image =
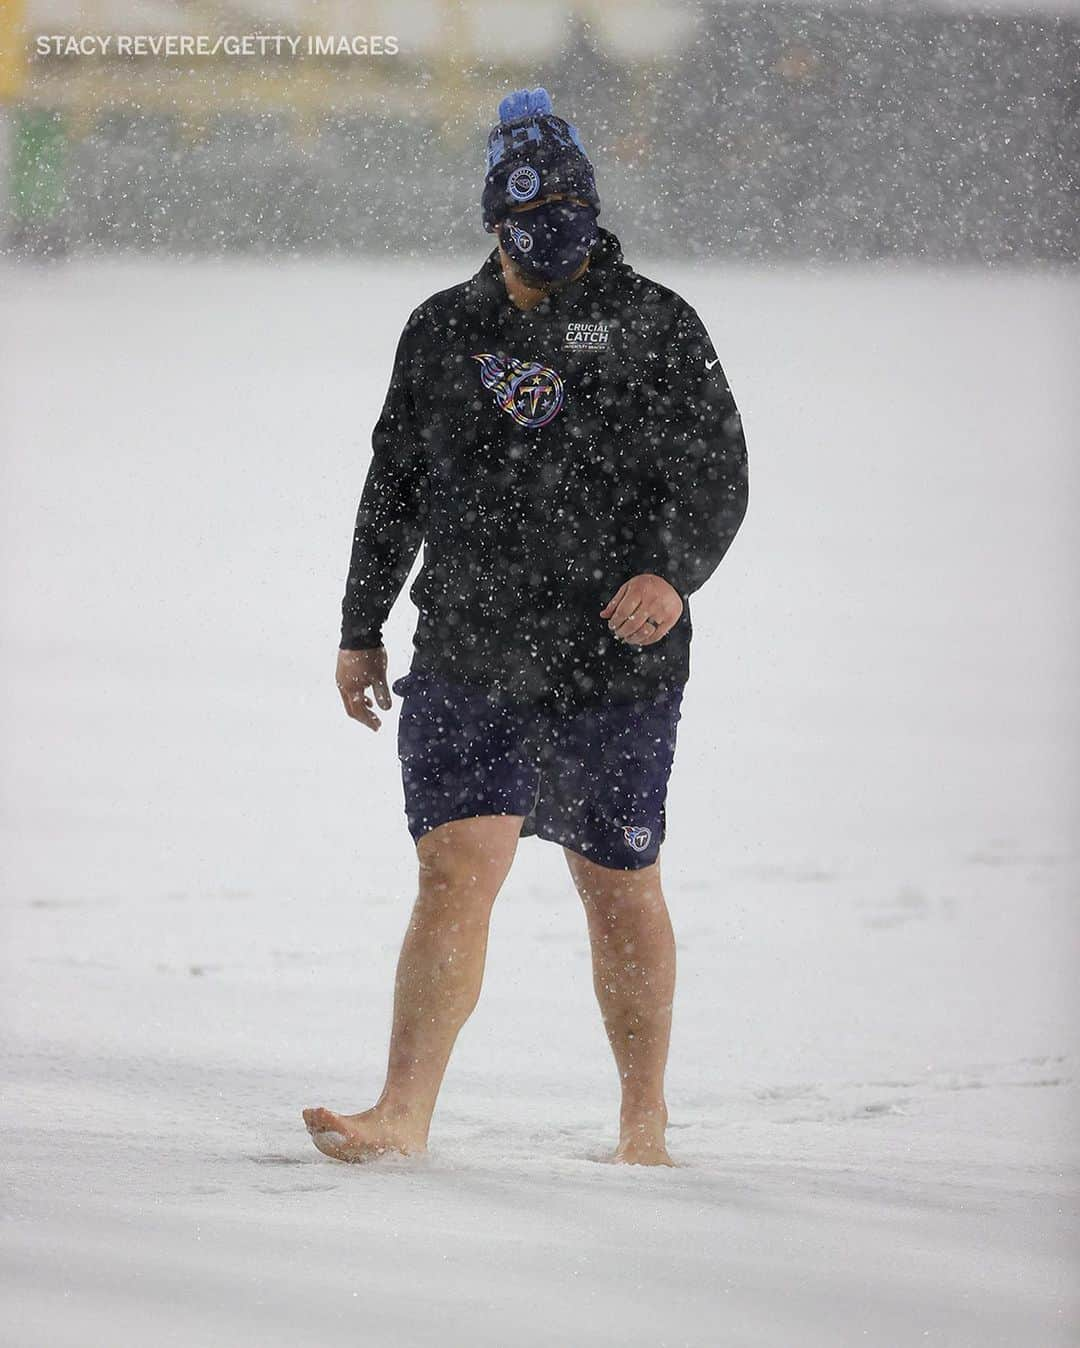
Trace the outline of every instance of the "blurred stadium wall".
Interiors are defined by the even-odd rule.
[[[19,255],[133,249],[181,254],[447,252],[486,246],[478,211],[483,145],[498,97],[513,86],[543,84],[578,127],[597,166],[605,219],[638,251],[720,258],[864,258],[914,256],[936,260],[1080,261],[1080,3],[1060,0],[1058,11],[968,12],[952,4],[681,3],[677,0],[335,0],[246,0],[236,4],[173,0],[0,0],[0,224],[4,250]],[[394,56],[67,56],[37,52],[41,35],[395,35],[400,49]]]

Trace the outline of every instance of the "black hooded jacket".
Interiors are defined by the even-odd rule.
[[[687,682],[692,627],[688,599],[712,575],[742,522],[747,503],[747,456],[739,413],[710,340],[696,313],[679,295],[629,268],[615,235],[602,229],[585,275],[526,312],[508,300],[496,250],[470,280],[430,297],[411,314],[398,345],[390,388],[373,436],[374,455],[360,500],[342,612],[341,649],[374,648],[423,540],[423,566],[408,593],[419,611],[411,666],[488,689],[492,698],[568,709],[645,698]],[[598,614],[625,580],[648,571],[667,579],[684,599],[683,615],[669,634],[650,646],[618,641]]]

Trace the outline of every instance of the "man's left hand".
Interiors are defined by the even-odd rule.
[[[666,580],[652,573],[645,573],[633,577],[622,585],[606,606],[600,612],[600,618],[608,620],[609,627],[618,639],[634,645],[651,645],[665,637],[682,615],[683,601],[680,595]]]

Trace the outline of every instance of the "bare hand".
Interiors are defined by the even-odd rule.
[[[618,638],[634,645],[651,645],[665,637],[681,617],[684,605],[681,597],[669,582],[652,573],[645,573],[633,577],[622,585],[610,601],[600,612],[600,617],[608,620],[610,629]]]
[[[382,720],[372,711],[373,704],[367,690],[371,689],[380,708],[387,711],[392,705],[386,678],[387,670],[387,655],[384,646],[363,650],[338,650],[336,680],[347,714],[373,730],[378,730]]]

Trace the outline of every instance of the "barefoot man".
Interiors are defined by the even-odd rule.
[[[675,980],[675,944],[659,876],[666,794],[689,659],[691,624],[688,600],[713,574],[742,522],[747,502],[747,459],[740,417],[714,348],[697,314],[679,295],[631,269],[614,234],[599,227],[595,175],[577,133],[540,89],[508,95],[488,140],[482,218],[498,245],[472,279],[432,296],[412,313],[398,344],[390,388],[373,436],[373,458],[358,508],[335,677],[348,715],[375,730],[391,705],[382,628],[424,542],[423,565],[408,593],[419,611],[411,668],[392,685],[402,699],[397,732],[407,818],[419,862],[418,894],[398,961],[386,1084],[373,1107],[348,1115],[320,1107],[304,1110],[306,1126],[319,1150],[343,1161],[425,1150],[436,1099],[456,1037],[480,996],[490,913],[523,835],[560,844],[588,919],[595,990],[619,1074],[621,1101],[616,1162],[668,1165],[664,1084]]]

